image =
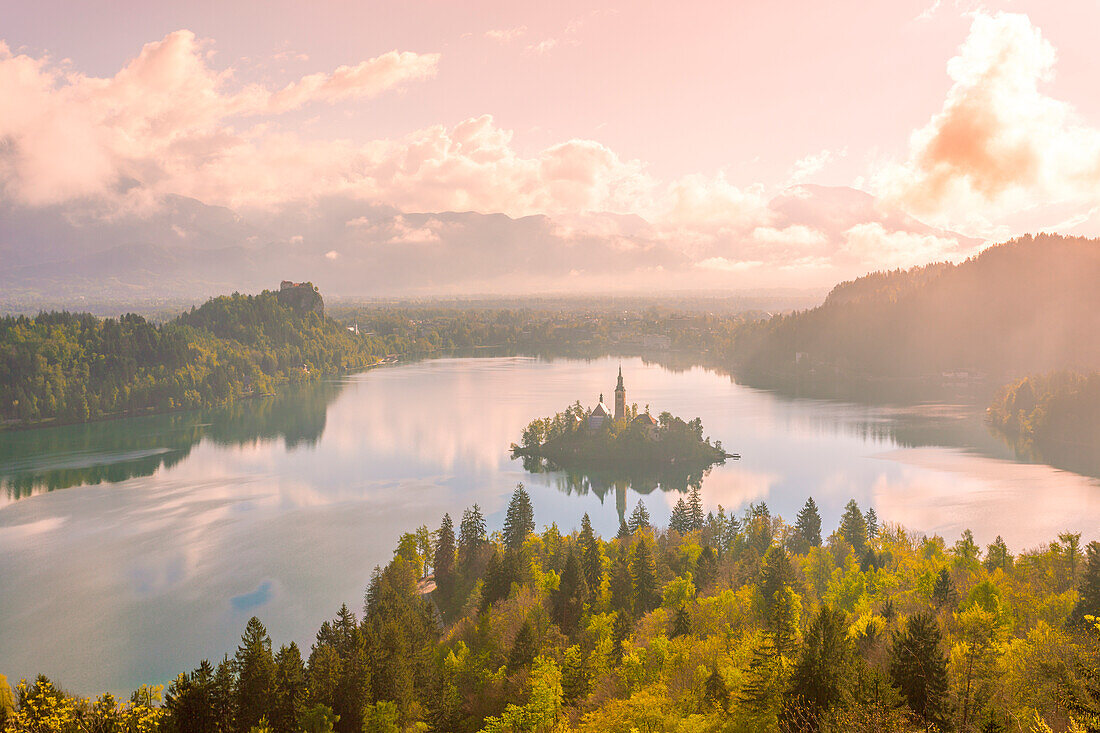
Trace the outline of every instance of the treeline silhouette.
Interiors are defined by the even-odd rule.
[[[792,525],[772,515],[764,503],[750,504],[739,517],[722,509],[706,513],[698,489],[678,501],[667,530],[654,528],[642,501],[612,539],[597,537],[586,514],[579,530],[564,534],[554,524],[535,535],[534,509],[522,484],[513,494],[502,530],[490,534],[477,504],[465,511],[457,527],[446,514],[436,532],[424,527],[401,537],[391,562],[374,570],[360,616],[345,606],[321,626],[307,655],[294,642],[276,649],[259,618],[250,619],[237,651],[178,676],[167,689],[143,686],[124,704],[107,695],[93,701],[68,696],[46,677],[20,682],[10,699],[0,690],[0,728],[6,731],[103,730],[241,733],[309,731],[487,731],[672,731],[1093,730],[1100,722],[1100,625],[1100,544],[1067,532],[1043,547],[1013,555],[1000,536],[982,552],[968,529],[956,542],[914,535],[849,502],[835,532],[825,537],[814,499],[808,500]]]
[[[1100,370],[1087,373],[1061,371],[1040,375],[1033,375],[1006,386],[995,399],[988,412],[993,424],[1008,434],[1042,447],[1076,446],[1100,452]]]
[[[762,383],[786,383],[809,374],[897,378],[940,377],[943,372],[983,373],[997,384],[1031,373],[1070,368],[1100,367],[1100,259],[1100,240],[1041,234],[1023,237],[990,248],[958,265],[936,264],[900,271],[877,273],[838,285],[820,307],[747,325],[736,336],[733,353],[742,373]]]

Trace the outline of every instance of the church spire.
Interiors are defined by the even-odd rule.
[[[619,368],[617,384],[615,391],[615,420],[623,420],[626,416],[626,394],[620,362]]]

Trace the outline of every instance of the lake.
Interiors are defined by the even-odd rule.
[[[261,616],[276,646],[295,640],[307,655],[315,630],[345,602],[358,610],[373,566],[388,561],[398,535],[425,523],[434,530],[446,511],[458,522],[464,508],[479,502],[491,530],[500,529],[510,493],[519,481],[529,487],[539,528],[555,521],[563,533],[577,527],[584,512],[606,536],[641,497],[656,524],[664,525],[680,493],[612,483],[579,482],[557,473],[528,474],[507,452],[530,418],[552,414],[577,399],[592,406],[601,392],[611,401],[618,359],[444,358],[384,368],[300,388],[215,411],[182,413],[0,434],[0,671],[13,682],[41,671],[78,694],[127,693],[143,682],[164,683],[206,659],[233,652],[250,615]],[[976,407],[945,405],[889,408],[790,398],[737,385],[729,377],[698,368],[674,371],[636,359],[622,360],[628,402],[703,420],[706,433],[742,458],[714,468],[701,484],[704,505],[740,511],[759,500],[790,521],[811,494],[821,508],[825,533],[833,530],[848,499],[874,507],[880,519],[953,540],[968,527],[983,546],[1000,533],[1015,552],[1049,541],[1062,531],[1079,531],[1096,540],[1100,523],[1100,480],[1020,460],[986,428]]]

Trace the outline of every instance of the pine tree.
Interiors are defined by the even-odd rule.
[[[558,589],[551,593],[551,617],[565,635],[571,636],[576,632],[589,594],[589,588],[580,562],[574,552],[570,550],[560,580]]]
[[[460,525],[460,530],[458,544],[458,557],[460,566],[466,571],[477,556],[480,549],[486,542],[486,523],[479,506],[475,503],[472,508],[465,510]]]
[[[631,560],[630,569],[633,588],[634,613],[639,616],[643,615],[656,608],[660,603],[661,598],[656,579],[656,565],[647,541],[643,537],[636,543]]]
[[[643,502],[640,498],[630,518],[628,525],[628,530],[632,536],[641,529],[650,527],[650,516]]]
[[[234,662],[226,654],[218,665],[213,679],[212,694],[216,730],[226,733],[235,729],[235,722],[237,718],[237,682]]]
[[[562,685],[564,701],[568,704],[573,704],[587,696],[590,688],[590,682],[587,656],[580,646],[575,645],[568,648],[565,653],[562,668]]]
[[[242,733],[246,733],[257,724],[270,708],[273,700],[275,677],[275,663],[271,649],[271,641],[263,625],[257,617],[253,616],[248,623],[235,657],[235,665],[238,675],[236,695],[237,703],[236,729]]]
[[[632,610],[633,585],[626,557],[627,548],[623,547],[613,566],[609,584],[611,608],[622,616]]]
[[[307,692],[305,667],[299,649],[293,641],[289,646],[282,646],[275,656],[275,682],[274,686],[275,702],[268,716],[272,730],[276,733],[298,733],[298,720],[305,708]]]
[[[525,620],[518,633],[512,646],[508,662],[508,669],[513,672],[529,666],[533,662],[539,651],[538,640],[530,620]]]
[[[1006,572],[1011,569],[1013,562],[1013,558],[1005,542],[999,534],[995,539],[993,543],[987,546],[986,555],[983,564],[987,570],[992,571],[996,568],[1000,568]]]
[[[873,540],[879,535],[879,525],[877,515],[873,507],[869,507],[865,515],[865,522],[866,522],[868,538]]]
[[[838,531],[841,537],[851,545],[855,551],[857,556],[861,556],[867,543],[867,526],[863,515],[854,499],[847,503]]]
[[[844,613],[823,606],[810,624],[805,638],[801,654],[792,672],[784,717],[793,723],[798,722],[802,730],[815,731],[819,729],[821,716],[842,701],[852,648],[847,636],[847,626]]]
[[[612,630],[612,639],[611,660],[613,668],[621,665],[624,654],[624,648],[626,640],[630,637],[631,629],[631,623],[629,615],[626,611],[617,611]]]
[[[957,598],[957,593],[954,587],[950,574],[946,568],[942,568],[937,576],[932,592],[932,600],[936,608],[942,608],[949,604],[953,605]]]
[[[433,560],[434,576],[441,608],[449,610],[455,586],[455,577],[454,573],[456,554],[455,539],[451,517],[448,513],[443,516],[440,528],[436,533]]]
[[[717,668],[713,668],[704,685],[704,701],[711,707],[724,712],[728,710],[730,699],[730,694],[724,679]]]
[[[717,555],[714,550],[709,544],[705,544],[703,547],[696,565],[695,583],[699,591],[702,592],[710,587],[717,577],[718,567],[718,562]]]
[[[893,635],[889,659],[889,673],[894,684],[900,691],[910,708],[927,726],[934,725],[944,728],[949,726],[947,659],[941,649],[942,633],[934,617],[926,614],[916,614],[908,619],[905,630],[896,630]]]
[[[796,517],[796,533],[801,545],[800,552],[805,552],[811,547],[817,547],[821,545],[821,519],[818,508],[813,498],[809,497]]]
[[[1086,561],[1079,588],[1079,599],[1074,608],[1070,619],[1076,623],[1083,623],[1085,615],[1094,616],[1100,616],[1100,542],[1092,541],[1085,548]]]
[[[676,638],[691,634],[691,624],[690,617],[685,607],[681,605],[677,609],[673,620],[670,638]]]
[[[165,698],[165,716],[162,726],[168,733],[228,733],[229,728],[219,726],[216,711],[214,676],[214,667],[206,659],[191,674],[183,673],[169,686]]]
[[[625,540],[630,538],[631,534],[629,526],[625,520],[621,520],[619,528],[615,539],[621,540]]]
[[[689,511],[688,516],[690,525],[690,529],[694,531],[701,530],[703,526],[704,515],[701,498],[701,489],[699,485],[693,485],[689,494],[689,500],[687,505]]]
[[[516,488],[510,501],[503,529],[503,537],[505,546],[512,551],[521,549],[527,537],[535,528],[533,509],[529,496],[521,482]]]
[[[682,535],[690,531],[689,524],[690,523],[687,506],[682,498],[679,498],[670,516],[669,525],[669,529]]]
[[[589,592],[595,594],[599,592],[603,574],[602,554],[599,541],[595,536],[588,514],[586,512],[582,519],[582,526],[579,538],[581,549],[581,561]]]

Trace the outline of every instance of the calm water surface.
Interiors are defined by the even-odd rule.
[[[214,412],[178,414],[0,435],[0,671],[13,681],[42,671],[77,693],[126,692],[144,682],[165,682],[200,662],[234,650],[248,617],[259,614],[277,645],[294,640],[307,651],[317,627],[345,601],[357,609],[373,566],[387,561],[399,534],[425,523],[434,529],[445,511],[457,519],[475,501],[483,507],[491,530],[500,528],[510,491],[522,480],[532,493],[538,523],[574,529],[585,511],[604,534],[616,532],[621,514],[643,498],[655,522],[663,525],[679,493],[599,484],[579,487],[559,474],[527,474],[506,452],[531,417],[551,414],[578,398],[591,405],[601,391],[610,400],[618,361],[545,360],[518,357],[435,360],[374,371]],[[891,409],[786,398],[736,385],[729,378],[699,369],[679,372],[629,359],[622,363],[630,402],[703,420],[707,433],[743,459],[715,468],[702,482],[705,505],[739,509],[759,500],[790,520],[810,494],[820,505],[825,528],[832,529],[849,497],[875,509],[881,519],[952,539],[969,527],[983,545],[1002,534],[1013,550],[1039,545],[1070,529],[1094,540],[1100,532],[1100,481],[1043,465],[1015,462],[1010,451],[986,430],[975,409],[942,405]]]

